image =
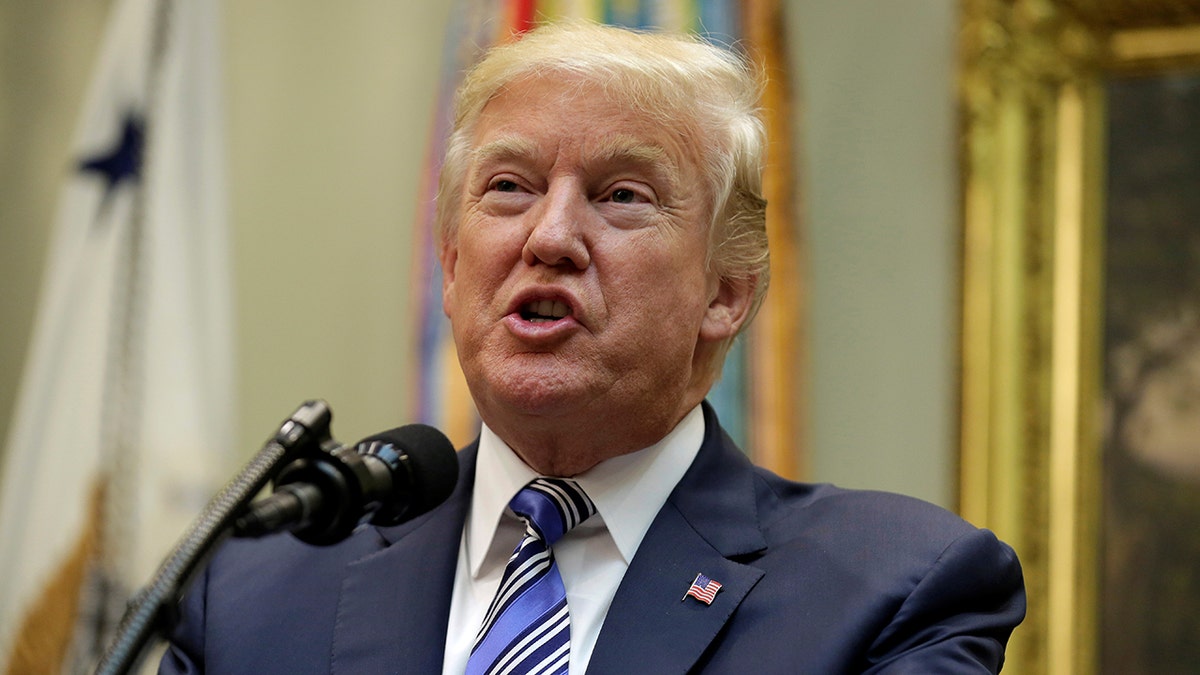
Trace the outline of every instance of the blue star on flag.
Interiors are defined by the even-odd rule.
[[[125,115],[122,122],[122,130],[113,147],[81,161],[77,167],[81,172],[98,174],[105,182],[105,190],[100,212],[104,211],[116,190],[126,181],[136,182],[140,179],[143,162],[144,134],[144,122],[137,114],[130,112]]]

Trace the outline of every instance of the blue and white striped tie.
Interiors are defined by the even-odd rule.
[[[527,523],[526,533],[509,560],[496,595],[486,615],[470,655],[466,671],[467,675],[538,674],[566,674],[569,662],[570,624],[564,586],[550,547],[568,531],[595,513],[595,505],[574,481],[555,478],[538,478],[532,481],[513,498],[508,506]]]

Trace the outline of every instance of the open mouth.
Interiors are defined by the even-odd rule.
[[[525,303],[520,309],[520,318],[533,323],[541,323],[552,322],[568,316],[571,312],[570,308],[565,303],[555,300],[543,299]]]

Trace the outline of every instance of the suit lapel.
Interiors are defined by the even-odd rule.
[[[596,673],[684,673],[697,660],[721,629],[745,596],[763,575],[762,571],[727,560],[693,532],[679,512],[669,503],[658,516],[635,557],[610,607],[587,670]],[[690,597],[684,597],[698,571],[723,585],[710,606]]]
[[[332,651],[331,672],[348,674],[395,672],[441,674],[447,626],[462,530],[473,486],[476,445],[459,453],[460,479],[454,492],[446,502],[429,513],[402,525],[378,530],[383,549],[348,564],[342,587]]]
[[[595,673],[628,672],[684,673],[696,662],[764,573],[759,569],[729,559],[758,552],[766,547],[757,519],[752,466],[719,428],[715,415],[706,402],[704,406],[706,433],[700,452],[650,527],[614,597],[587,669]],[[684,595],[699,572],[723,585],[710,606]]]

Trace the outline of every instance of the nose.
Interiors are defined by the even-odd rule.
[[[569,266],[581,271],[590,266],[590,253],[584,232],[589,204],[587,197],[568,186],[560,185],[552,188],[540,201],[539,205],[529,213],[532,225],[522,252],[522,260],[528,265]]]

